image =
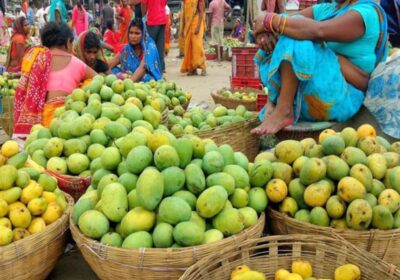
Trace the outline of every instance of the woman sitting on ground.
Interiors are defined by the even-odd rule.
[[[133,73],[130,78],[135,82],[142,81],[146,82],[152,80],[158,80],[162,79],[162,75],[160,67],[159,55],[155,44],[147,32],[144,24],[141,19],[136,19],[131,22],[128,29],[128,39],[129,43],[125,46],[121,53],[116,55],[110,63],[110,67],[120,65],[120,68],[113,68],[114,73],[124,72],[123,73],[129,72]]]
[[[103,54],[103,49],[102,51],[100,40],[97,35],[93,32],[89,31],[85,31],[79,36],[74,46],[74,54],[95,71],[98,73],[109,73],[109,67],[105,58]]]
[[[49,127],[51,121],[57,108],[64,106],[64,99],[68,95],[84,80],[93,78],[97,73],[80,60],[71,54],[72,50],[73,33],[66,23],[48,22],[41,31],[41,39],[43,46],[31,48],[23,58],[21,78],[16,93],[14,108],[14,132],[13,137],[23,139],[28,135],[33,125],[42,123],[45,127]]]
[[[347,1],[338,0],[337,3],[319,4],[304,10],[299,15],[288,17],[268,12],[265,17],[257,18],[255,26],[255,35],[262,50],[257,53],[255,59],[259,66],[262,82],[269,90],[269,99],[266,107],[260,115],[263,123],[252,132],[258,134],[272,134],[296,122],[300,119],[308,121],[327,121],[332,120],[343,122],[354,116],[361,108],[371,73],[379,62],[384,61],[387,51],[387,26],[385,14],[379,5],[370,0]]]
[[[13,34],[11,38],[10,46],[8,51],[7,60],[5,65],[7,69],[7,72],[17,73],[21,71],[22,59],[25,53],[28,48],[28,36],[30,29],[29,24],[25,17],[18,17],[14,22],[14,29]]]
[[[108,20],[106,24],[107,28],[104,34],[104,42],[109,45],[113,48],[113,52],[116,54],[121,52],[125,46],[125,44],[121,44],[120,41],[120,34],[114,30],[114,23],[112,20]]]
[[[236,19],[231,35],[232,38],[237,39],[242,42],[244,42],[246,35],[246,31],[244,26],[240,19]]]

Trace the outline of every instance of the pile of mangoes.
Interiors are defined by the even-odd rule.
[[[337,132],[331,129],[325,130],[320,134],[318,144],[314,139],[308,138],[301,141],[289,140],[280,142],[275,148],[274,153],[264,152],[257,157],[255,165],[266,170],[265,187],[269,201],[276,205],[280,212],[284,213],[300,221],[320,226],[339,228],[348,228],[356,230],[366,230],[370,228],[385,229],[400,228],[400,142],[390,143],[383,138],[376,135],[376,130],[371,126],[366,124],[361,126],[356,130],[349,127]]]
[[[247,120],[249,120],[255,117],[255,113],[248,111],[243,105],[239,105],[236,109],[228,109],[218,103],[212,111],[203,109],[200,107],[194,107],[189,111],[185,111],[181,108],[177,108],[172,112],[170,112],[168,121],[171,128],[171,132],[176,136],[194,133],[194,132],[214,128],[218,126],[227,126],[233,123],[241,122]]]
[[[68,206],[68,204],[62,191],[58,189],[57,182],[55,178],[43,173],[44,169],[38,166],[28,158],[27,152],[23,151],[19,152],[18,143],[10,139],[2,145],[0,156],[0,246],[4,246],[42,231],[48,226],[60,218]]]
[[[1,76],[0,74],[0,95],[5,96],[15,96],[16,90],[18,85],[19,79],[15,78],[14,79],[13,73],[4,72]]]
[[[229,145],[217,146],[212,140],[204,140],[192,135],[177,139],[161,131],[150,132],[143,130],[123,137],[120,145],[108,148],[103,152],[98,163],[92,167],[94,172],[91,185],[83,196],[77,201],[72,213],[72,219],[84,235],[97,240],[106,245],[133,249],[155,247],[160,248],[193,246],[215,242],[238,233],[256,224],[260,215],[267,207],[267,196],[262,188],[253,188],[263,175],[256,169],[252,168],[246,156],[239,152],[234,152]]]

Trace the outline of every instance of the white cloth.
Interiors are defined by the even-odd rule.
[[[38,25],[39,29],[42,29],[46,23],[45,16],[44,18],[45,14],[45,10],[44,8],[40,8],[40,10],[39,8],[36,14],[36,18],[38,19]]]

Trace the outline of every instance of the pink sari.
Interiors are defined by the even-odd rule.
[[[74,25],[74,29],[76,33],[77,37],[78,36],[83,32],[88,30],[88,16],[85,9],[84,9],[82,5],[82,10],[78,10],[80,9],[76,6],[75,6],[72,13],[72,20]]]

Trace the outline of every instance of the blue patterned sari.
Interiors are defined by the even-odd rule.
[[[272,103],[276,104],[280,93],[281,82],[279,69],[282,62],[287,61],[291,64],[299,83],[294,102],[294,117],[296,122],[300,119],[306,121],[326,121],[335,120],[340,122],[344,122],[352,117],[358,112],[362,105],[364,100],[364,92],[347,83],[341,71],[339,62],[336,53],[325,43],[309,41],[310,40],[297,40],[284,36],[280,36],[278,41],[272,54],[268,56],[264,51],[259,50],[254,59],[259,68],[261,79],[263,83],[269,90],[269,97]],[[359,4],[366,5],[371,5],[378,13],[380,28],[380,33],[379,38],[376,38],[377,46],[375,52],[377,64],[386,58],[387,50],[387,26],[385,14],[380,6],[369,0],[362,0],[356,2],[353,7]],[[352,5],[348,5],[331,12],[331,13],[325,20],[339,16],[348,11]],[[259,115],[260,120],[263,120],[265,108]],[[356,40],[353,44],[357,44]]]
[[[143,58],[145,62],[146,68],[146,73],[141,81],[146,82],[153,80],[162,80],[162,73],[160,69],[160,61],[159,56],[156,45],[152,38],[149,36],[144,23],[142,31],[142,40],[141,44],[143,52]],[[136,54],[132,45],[127,44],[122,51],[120,55],[120,68],[114,68],[112,73],[124,72],[122,73],[129,72],[134,73],[141,64],[141,60]]]

